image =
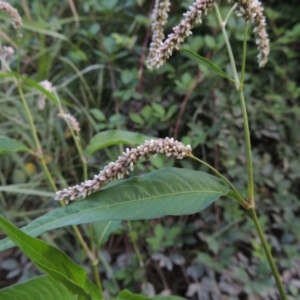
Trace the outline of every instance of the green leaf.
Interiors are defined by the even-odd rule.
[[[29,152],[30,150],[22,143],[14,139],[8,138],[9,137],[0,136],[0,155],[13,152]]]
[[[26,300],[51,300],[56,299],[71,300],[75,300],[79,298],[75,295],[74,295],[61,283],[57,281],[48,275],[44,276],[40,276],[36,278],[30,280],[23,283],[13,285],[9,287],[0,290],[0,299]]]
[[[144,125],[144,121],[143,119],[139,114],[135,113],[129,113],[130,120],[139,125]]]
[[[104,114],[101,110],[94,108],[89,110],[93,117],[97,120],[102,122],[106,121],[106,118]]]
[[[156,103],[153,102],[151,105],[157,116],[157,117],[161,118],[165,116],[165,111],[164,107],[160,104]]]
[[[142,134],[134,132],[119,130],[109,130],[107,131],[101,132],[94,136],[87,147],[87,152],[90,156],[94,152],[106,147],[115,145],[122,144],[133,146],[135,146],[143,144],[145,140],[148,140],[152,138]]]
[[[33,236],[37,236],[47,231],[65,226],[79,224],[103,221],[135,220],[159,218],[168,215],[183,215],[196,213],[202,211],[221,196],[227,194],[230,190],[222,181],[213,176],[203,172],[185,169],[169,168],[164,168],[139,177],[135,177],[121,182],[109,188],[106,188],[95,193],[83,200],[72,204],[66,207],[58,208],[38,218],[23,228],[23,231]],[[7,239],[0,241],[0,251],[12,247],[12,242]]]
[[[207,59],[188,49],[184,49],[184,48],[180,50],[180,51],[187,55],[189,57],[196,60],[197,61],[201,64],[202,64],[211,69],[221,76],[232,81],[234,80],[227,74],[227,73],[222,70],[211,61]]]
[[[54,247],[44,242],[26,234],[9,222],[0,215],[0,226],[5,234],[10,237],[13,242],[40,268],[49,274],[55,279],[63,284],[72,292],[76,294],[87,296],[89,295],[85,289],[87,276],[87,271],[83,268],[73,262],[66,254]]]
[[[35,260],[31,258],[31,259],[37,266],[48,274],[53,278],[64,285],[66,287],[70,290],[73,294],[86,296],[88,299],[88,295],[85,291],[84,288],[84,284],[83,282],[81,286],[73,281],[73,275],[66,266],[65,270],[70,274],[66,275],[60,272],[61,270],[58,271],[52,268],[51,268],[44,264],[42,264]],[[54,261],[55,256],[51,255],[51,256]],[[62,261],[61,265],[64,267],[64,263]]]

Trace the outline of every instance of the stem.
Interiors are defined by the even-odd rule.
[[[102,299],[103,298],[102,293],[102,286],[100,276],[98,270],[99,261],[96,257],[93,251],[94,246],[93,239],[93,228],[92,224],[89,224],[89,228],[90,248],[88,246],[85,242],[78,228],[79,227],[73,226],[73,227],[78,239],[80,242],[85,252],[91,261],[92,269],[97,287],[98,287],[101,298]],[[79,134],[75,132],[69,121],[66,121],[68,127],[71,133],[76,146],[76,147],[81,159],[83,170],[83,176],[84,180],[88,179],[87,165],[87,161],[85,157],[84,156],[83,148],[81,142]],[[56,97],[58,100],[59,112],[60,110],[63,114],[64,112],[61,103],[60,99],[56,93]]]
[[[72,226],[72,227],[79,241],[88,257],[91,262],[93,272],[97,286],[98,287],[101,299],[103,299],[102,291],[102,287],[98,270],[97,266],[98,264],[98,260],[88,246],[84,240],[77,226],[75,225]]]
[[[249,125],[246,107],[243,90],[244,79],[245,73],[246,57],[247,41],[248,23],[246,23],[245,30],[245,36],[243,44],[243,51],[241,77],[241,82],[238,77],[235,63],[234,58],[225,27],[226,22],[223,22],[217,5],[215,4],[216,11],[219,23],[222,29],[233,72],[237,90],[238,90],[240,99],[243,116],[244,126],[245,141],[246,147],[247,165],[248,179],[248,210],[254,222],[257,231],[261,241],[274,277],[276,282],[277,287],[282,300],[287,300],[281,280],[277,269],[275,264],[268,244],[265,238],[255,211],[254,192],[253,167],[251,149],[251,145]]]
[[[45,173],[51,187],[53,191],[57,191],[57,189],[44,158],[41,146],[34,123],[30,110],[28,106],[21,87],[19,83],[16,78],[16,82],[22,103],[24,107],[25,112],[29,122],[32,133],[36,146],[38,157],[41,163],[43,170]],[[73,225],[72,227],[78,239],[84,250],[91,262],[93,269],[97,286],[98,286],[101,299],[103,299],[102,292],[102,288],[97,268],[96,267],[97,272],[94,270],[98,263],[97,259],[90,249],[88,247],[83,238],[81,233],[76,225]],[[64,207],[64,203],[60,201],[60,205]]]
[[[240,79],[242,87],[243,89],[245,73],[246,61],[247,47],[248,29],[249,22],[246,22],[245,27],[244,38],[243,45],[242,62],[241,81]]]
[[[247,164],[248,182],[248,186],[247,199],[250,207],[255,206],[254,197],[254,187],[253,168],[251,148],[250,132],[248,119],[246,107],[243,90],[243,85],[245,70],[246,54],[246,50],[247,36],[248,26],[246,25],[245,33],[245,37],[243,45],[242,73],[241,78],[241,82],[238,76],[235,62],[231,47],[225,27],[225,22],[223,22],[222,18],[219,11],[218,7],[215,3],[216,14],[223,33],[233,72],[237,90],[238,90],[239,94],[242,111],[244,123],[244,129],[246,149]]]
[[[252,219],[254,223],[259,236],[270,266],[274,277],[276,282],[277,287],[282,300],[287,300],[287,297],[284,290],[279,274],[273,259],[268,243],[264,235],[258,219],[256,213],[255,208],[251,208],[248,210],[251,215]]]
[[[75,133],[75,132],[73,129],[73,128],[68,120],[65,120],[70,131],[73,139],[75,143],[78,153],[79,153],[82,164],[83,170],[83,176],[84,180],[87,180],[88,178],[87,165],[87,159],[85,158],[83,149],[80,138],[79,133]],[[57,99],[58,103],[59,111],[63,113],[64,113],[64,111],[62,107],[60,99],[55,91],[55,95]]]
[[[244,91],[243,93],[244,85],[245,70],[246,62],[247,43],[248,31],[248,22],[246,22],[244,37],[243,48],[242,64],[241,81],[239,93],[244,123],[244,129],[246,148],[247,163],[248,181],[248,194],[247,192],[249,205],[254,207],[255,206],[254,197],[254,187],[253,166],[251,148],[251,142],[249,124],[247,113],[246,105],[244,97]]]
[[[229,18],[230,17],[232,13],[235,9],[237,7],[237,3],[235,3],[230,10],[227,15],[224,21],[224,25],[225,27],[227,23]]]
[[[99,274],[98,267],[99,262],[97,258],[93,264],[92,262],[92,268],[96,284],[98,288],[99,292],[101,298],[99,299],[103,299],[102,288],[102,286]]]
[[[248,181],[248,194],[247,192],[248,197],[248,201],[249,205],[254,207],[255,206],[254,197],[254,188],[253,167],[252,159],[251,146],[250,133],[249,126],[247,112],[246,107],[243,90],[240,90],[239,93],[242,111],[243,115],[244,123],[244,129],[246,148],[247,163]]]
[[[46,164],[43,154],[40,142],[37,133],[33,120],[33,119],[26,101],[21,86],[20,88],[20,83],[19,83],[16,78],[16,82],[20,96],[22,103],[24,107],[25,113],[29,122],[33,137],[36,147],[37,151],[36,153],[38,157],[44,172],[51,187],[53,191],[57,191],[57,189],[52,177]]]
[[[243,198],[238,191],[230,181],[219,172],[213,167],[207,163],[191,154],[192,155],[188,155],[188,156],[206,166],[219,176],[219,177],[229,185],[236,194],[238,197],[238,199],[237,199],[241,205],[245,208],[248,208],[248,204]]]
[[[137,244],[135,239],[134,238],[130,238],[130,240],[134,248],[134,250],[137,256],[137,258],[139,262],[139,265],[142,269],[144,266],[144,262],[142,256],[140,252]],[[127,223],[129,231],[129,236],[132,236],[133,234],[132,226],[131,221],[127,221]]]
[[[225,42],[229,56],[230,61],[232,68],[234,78],[235,82],[236,89],[239,90],[240,88],[240,83],[236,67],[234,57],[228,37],[225,27],[226,23],[224,22],[223,21],[217,4],[215,2],[215,8],[217,16],[218,21],[220,26],[221,27]]]

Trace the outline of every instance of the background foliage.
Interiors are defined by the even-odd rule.
[[[10,1],[22,15],[24,26],[19,37],[13,30],[7,17],[1,13],[1,41],[3,45],[11,45],[17,51],[11,60],[11,69],[37,82],[47,79],[52,82],[65,107],[77,118],[81,127],[80,135],[84,149],[99,131],[119,129],[156,137],[172,136],[192,146],[195,155],[209,162],[229,178],[241,189],[246,188],[245,158],[243,144],[242,117],[235,91],[228,83],[203,66],[197,65],[179,51],[160,69],[151,72],[144,67],[150,36],[149,16],[154,1],[132,0],[122,1],[88,0],[76,3],[70,1]],[[101,275],[106,293],[113,297],[122,288],[151,295],[169,292],[194,299],[274,299],[275,289],[265,257],[253,228],[246,219],[244,211],[231,201],[219,201],[202,214],[180,217],[168,217],[157,220],[110,224],[107,236],[100,243],[99,254]],[[258,210],[285,284],[292,298],[300,297],[300,251],[299,188],[300,178],[299,99],[300,95],[298,66],[300,62],[299,46],[300,28],[300,5],[297,1],[264,0],[271,46],[269,63],[262,71],[257,67],[255,46],[252,35],[249,45],[245,92],[250,118],[252,137]],[[0,157],[0,205],[2,214],[20,227],[58,205],[52,200],[51,191],[35,156],[29,153],[16,153]],[[58,186],[62,187],[80,182],[83,178],[81,161],[69,131],[63,120],[57,118],[57,107],[48,100],[44,110],[38,110],[37,102],[42,94],[32,86],[24,84],[25,97],[30,106],[48,164]],[[6,78],[0,77],[1,135],[18,139],[31,148],[34,144],[16,86]],[[208,58],[226,71],[230,72],[222,35],[213,12],[194,31],[184,46]],[[0,253],[0,288],[34,277],[38,271],[16,248]],[[43,235],[45,240],[67,252],[75,262],[90,269],[86,257],[69,229],[65,227]],[[122,147],[117,145],[93,153],[88,158],[89,178],[97,173],[107,163],[116,159]],[[133,175],[142,174],[158,168],[176,165],[196,169],[201,168],[187,160],[176,162],[158,157],[149,163],[139,164]],[[237,58],[241,56],[243,21],[232,16],[227,26]],[[175,26],[191,1],[172,1],[167,33]],[[103,224],[95,224],[95,234],[102,236]],[[230,8],[223,5],[223,15]],[[133,247],[132,240],[137,242],[138,250]]]

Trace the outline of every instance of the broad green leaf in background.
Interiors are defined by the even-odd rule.
[[[115,300],[184,300],[186,299],[181,297],[175,296],[161,296],[147,297],[143,295],[138,294],[134,294],[127,290],[122,290]]]
[[[232,81],[234,80],[227,74],[227,73],[222,70],[216,65],[211,61],[207,59],[188,49],[181,48],[180,51],[187,55],[189,57],[199,62],[199,63],[204,65],[214,71],[221,76]]]
[[[0,155],[3,154],[14,152],[30,152],[30,150],[21,142],[20,142],[17,140],[2,136],[0,136]]]
[[[147,140],[151,139],[151,137],[138,133],[134,132],[118,130],[110,130],[102,132],[101,132],[94,136],[87,147],[87,153],[90,155],[96,151],[106,147],[115,145],[122,144],[133,146],[136,146],[144,143],[145,140]]]
[[[55,299],[72,300],[76,300],[78,299],[77,295],[73,295],[63,284],[54,279],[48,275],[43,275],[30,280],[23,283],[17,284],[11,286],[0,290],[0,299],[23,300],[51,300]]]
[[[21,249],[23,253],[29,257],[31,261],[58,281],[65,285],[69,290],[76,294],[88,296],[88,292],[86,288],[87,274],[86,270],[73,262],[66,254],[52,246],[42,241],[32,237],[26,234],[9,222],[0,215],[0,226],[4,233],[11,238],[12,241]]]
[[[183,215],[196,213],[203,210],[220,197],[227,194],[230,190],[222,181],[215,177],[204,172],[175,168],[164,168],[139,177],[134,177],[99,191],[86,198],[85,200],[79,201],[68,206],[51,211],[33,221],[22,229],[25,232],[32,236],[37,236],[47,231],[66,226],[71,225],[104,221],[135,220],[150,219],[162,217],[168,215]],[[0,242],[0,251],[12,247],[13,243],[9,239],[5,239]]]

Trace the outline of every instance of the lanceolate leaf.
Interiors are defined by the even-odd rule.
[[[87,273],[85,269],[76,264],[64,253],[58,249],[40,240],[26,234],[2,217],[0,215],[0,227],[6,235],[10,237],[13,242],[21,249],[23,253],[27,256],[40,268],[49,274],[55,279],[63,284],[71,291],[75,294],[87,296],[89,292],[86,289]]]
[[[14,285],[0,290],[0,299],[26,300],[51,300],[55,299],[72,300],[77,300],[78,296],[73,294],[61,283],[57,281],[48,275],[35,278],[23,283]]]
[[[227,79],[232,80],[230,76],[211,61],[207,59],[188,49],[186,49],[182,48],[180,51],[187,55],[189,57],[199,62],[199,63],[204,65],[214,71],[221,76]]]
[[[8,138],[9,137],[0,136],[0,155],[3,154],[14,152],[29,152],[30,150],[22,143],[14,139]]]
[[[114,186],[102,190],[93,194],[84,200],[72,204],[68,206],[51,211],[35,220],[22,229],[31,236],[37,236],[47,231],[69,225],[103,221],[133,220],[150,219],[162,217],[168,215],[182,215],[191,214],[202,211],[221,196],[227,194],[230,190],[222,181],[213,176],[203,172],[184,169],[170,168],[166,168],[138,177],[134,177],[130,179],[122,181]],[[6,239],[0,242],[0,251],[12,247],[12,242]]]
[[[145,140],[148,140],[152,138],[142,134],[128,131],[118,130],[109,130],[107,131],[101,132],[94,136],[91,140],[86,150],[89,155],[103,148],[119,144],[123,144],[132,146],[136,146],[144,143]]]

